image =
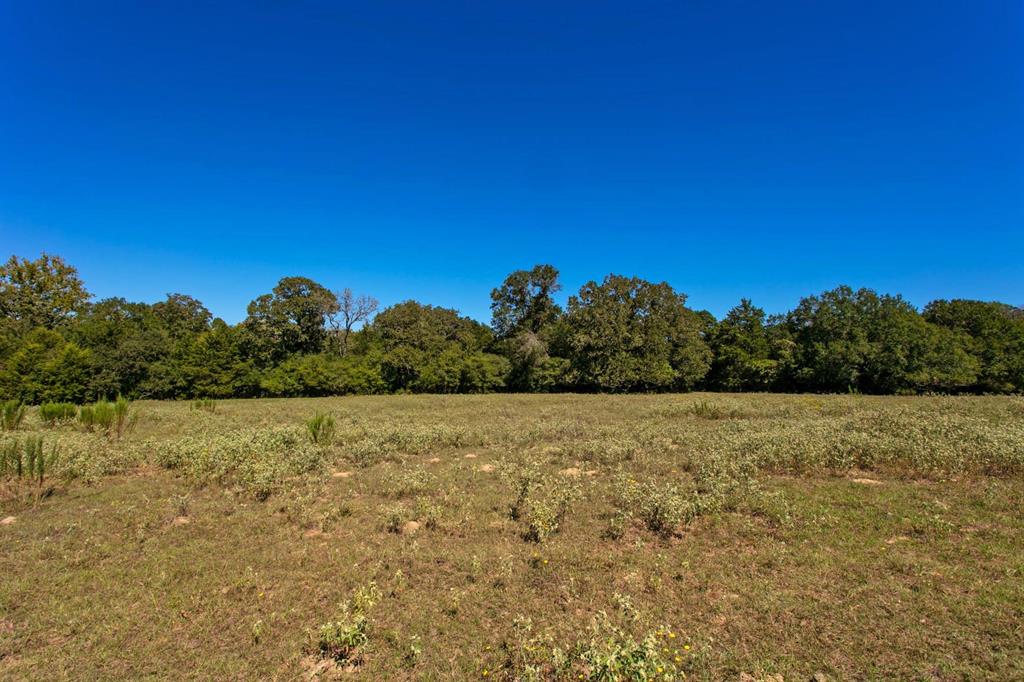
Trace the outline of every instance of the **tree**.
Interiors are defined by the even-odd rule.
[[[928,322],[960,334],[966,338],[967,351],[976,361],[979,369],[974,389],[985,392],[1024,391],[1024,316],[1021,309],[1004,303],[957,299],[933,301],[926,306],[923,316]]]
[[[271,293],[262,295],[251,302],[248,307],[248,316],[243,323],[246,331],[248,353],[258,365],[267,366],[274,364],[293,354],[302,353],[319,353],[323,348],[327,333],[325,326],[330,317],[339,313],[338,300],[334,294],[313,280],[303,277],[285,277],[280,280]]]
[[[379,308],[379,302],[373,297],[366,295],[355,296],[350,288],[346,288],[336,295],[339,306],[339,314],[331,319],[331,323],[338,337],[341,355],[346,355],[349,351],[349,342],[351,333],[356,325],[368,323]]]
[[[781,364],[778,351],[771,339],[764,310],[753,305],[749,299],[742,299],[739,305],[731,309],[723,320],[709,329],[707,339],[713,358],[710,369],[705,381],[710,388],[723,391],[770,390],[777,380]]]
[[[510,274],[500,287],[491,291],[492,327],[495,331],[498,349],[509,361],[508,385],[513,389],[526,391],[549,390],[563,382],[568,363],[564,358],[552,358],[551,346],[558,332],[556,328],[562,316],[562,311],[552,297],[561,289],[557,269],[549,265],[536,265],[530,270],[519,270]]]
[[[519,270],[508,275],[501,286],[491,291],[492,326],[496,337],[500,340],[509,338],[524,331],[538,334],[547,326],[556,321],[561,314],[561,310],[551,297],[562,288],[558,282],[558,270],[550,265],[536,265],[530,270]]]
[[[91,305],[80,315],[70,332],[72,338],[93,353],[93,373],[90,387],[97,395],[112,397],[120,394],[136,397],[140,395],[140,388],[148,379],[152,368],[167,358],[173,349],[173,340],[155,313],[152,305],[129,302],[122,298],[108,298]]]
[[[450,309],[406,301],[382,311],[374,320],[369,330],[372,343],[382,350],[381,373],[390,389],[445,393],[480,390],[480,386],[504,385],[503,375],[498,380],[492,375],[495,368],[507,373],[507,362],[503,359],[483,352],[491,343],[493,335],[487,327]]]
[[[212,314],[200,301],[188,295],[177,293],[169,293],[164,301],[153,304],[152,309],[155,317],[175,340],[197,335],[209,329],[212,319]]]
[[[579,294],[570,298],[567,316],[573,368],[578,384],[584,388],[607,391],[690,389],[706,375],[711,355],[700,333],[702,323],[697,314],[685,306],[686,295],[676,293],[667,283],[654,284],[638,278],[608,275],[601,284],[591,281],[581,287]]]
[[[74,343],[66,341],[60,333],[40,326],[22,336],[20,345],[7,359],[0,371],[0,395],[10,396],[31,403],[50,401],[67,401],[82,402],[96,395],[90,386],[93,368],[91,353]]]
[[[0,269],[0,317],[13,321],[23,330],[39,327],[53,329],[65,324],[80,312],[90,297],[75,268],[67,264],[59,257],[44,253],[37,259],[32,261],[12,256]]]
[[[950,381],[964,382],[973,369],[951,345],[962,342],[956,336],[937,334],[914,307],[898,296],[880,295],[869,289],[854,291],[849,287],[841,286],[816,296],[805,297],[787,317],[787,325],[795,343],[793,375],[796,389],[833,392],[861,391],[871,393],[895,393],[942,388],[951,389]]]

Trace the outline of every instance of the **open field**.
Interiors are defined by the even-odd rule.
[[[3,443],[42,434],[44,453],[56,452],[42,485],[9,475],[0,485],[0,679],[617,679],[811,679],[1023,679],[1024,660],[1024,399],[1007,397],[935,398],[689,394],[650,396],[517,395],[368,397],[135,404],[139,421],[119,439],[68,422],[46,427],[33,409]],[[336,422],[313,444],[304,423],[319,411]]]

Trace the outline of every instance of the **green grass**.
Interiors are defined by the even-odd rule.
[[[53,492],[42,499],[0,495],[0,546],[0,679],[486,679],[656,679],[738,679],[741,673],[801,680],[821,671],[832,679],[1022,679],[1024,668],[1024,401],[1018,398],[926,398],[748,395],[585,396],[493,395],[218,401],[216,411],[192,411],[190,403],[140,402],[136,427],[117,440],[66,421],[47,428],[31,411],[19,428],[23,438],[39,432],[62,453],[46,473]],[[314,446],[305,427],[311,414],[334,414],[334,437]]]

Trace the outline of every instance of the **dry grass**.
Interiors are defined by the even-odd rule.
[[[802,680],[820,672],[834,679],[1022,679],[1024,669],[1024,401],[1013,398],[890,398],[754,395],[604,396],[514,395],[217,401],[216,410],[193,410],[188,403],[140,403],[138,425],[119,441],[69,423],[46,427],[32,409],[13,438],[38,432],[59,453],[44,495],[23,495],[7,481],[0,510],[0,568],[0,678],[7,679],[484,679],[616,679],[739,679],[741,674]],[[335,428],[328,442],[311,443],[304,425],[316,413],[333,416]]]

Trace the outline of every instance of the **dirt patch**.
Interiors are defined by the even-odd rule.
[[[323,535],[323,531],[319,529],[313,528],[315,529],[309,529],[304,532],[303,535],[304,538],[314,538],[319,537]]]
[[[495,466],[492,464],[484,464],[479,467],[478,470],[485,473],[490,473],[495,471]]]
[[[348,478],[353,476],[353,472],[349,471],[337,471],[332,474],[332,478]]]
[[[416,521],[409,521],[402,525],[401,532],[404,535],[411,535],[416,533],[420,528],[420,523]]]
[[[560,471],[560,474],[571,477],[580,477],[583,473],[581,469],[577,467],[570,467]]]
[[[852,478],[852,482],[859,484],[866,485],[880,485],[883,483],[879,480],[868,478]]]
[[[186,516],[176,516],[172,521],[171,525],[176,526],[187,525],[191,523],[191,519]]]
[[[433,457],[428,460],[428,463],[433,464],[439,463],[442,461],[441,458],[437,457]]]
[[[0,525],[11,525],[17,521],[16,516],[8,516],[0,520]]]

